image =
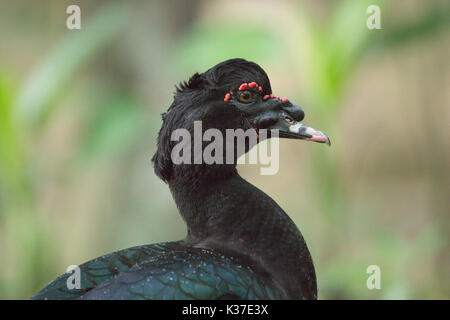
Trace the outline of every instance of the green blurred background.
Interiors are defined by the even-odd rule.
[[[413,299],[450,298],[449,268],[450,76],[449,68],[450,44],[450,2],[446,0],[348,1],[174,1],[0,1],[0,299],[27,298],[64,271],[68,265],[77,264],[112,251],[141,244],[180,239],[185,236],[185,228],[167,187],[154,175],[150,160],[155,150],[156,134],[161,124],[160,115],[170,105],[175,84],[228,58],[241,57],[257,62],[268,72],[275,94],[287,97],[304,107],[306,123],[329,134],[333,142],[331,149],[318,144],[281,141],[280,172],[273,176],[260,176],[258,166],[239,166],[239,173],[274,198],[298,225],[307,241],[315,262],[321,299]],[[71,3],[81,6],[82,30],[68,30],[66,9]],[[367,8],[370,4],[380,4],[382,30],[366,29]],[[368,290],[366,268],[373,263],[381,268],[381,290]]]

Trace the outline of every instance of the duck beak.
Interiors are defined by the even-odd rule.
[[[293,121],[289,122],[282,118],[273,125],[267,128],[270,129],[279,129],[279,137],[286,138],[295,139],[299,139],[321,143],[324,143],[331,147],[331,141],[327,135],[320,131],[307,126],[299,122]]]

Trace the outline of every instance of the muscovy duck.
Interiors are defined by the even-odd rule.
[[[228,129],[258,130],[265,129],[278,129],[279,137],[300,139],[330,144],[327,135],[299,123],[304,117],[303,110],[285,98],[280,98],[272,94],[269,80],[264,70],[258,64],[241,59],[232,59],[222,62],[201,74],[196,73],[186,82],[182,82],[176,89],[173,103],[163,117],[163,123],[157,139],[157,151],[152,159],[155,172],[169,187],[180,213],[187,225],[187,235],[184,240],[133,247],[105,255],[80,265],[81,287],[69,289],[67,283],[71,274],[62,275],[32,297],[32,299],[317,299],[316,277],[312,258],[300,231],[286,213],[266,194],[240,177],[236,169],[237,151],[232,162],[205,164],[173,163],[171,154],[175,144],[171,136],[175,129],[183,128],[192,134],[195,121],[202,121],[202,130],[214,128],[223,133]],[[252,147],[246,140],[244,153]],[[199,151],[192,146],[192,155]]]

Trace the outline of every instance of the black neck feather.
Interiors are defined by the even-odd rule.
[[[296,299],[302,298],[315,299],[317,294],[315,274],[312,260],[305,242],[300,232],[294,223],[280,207],[268,196],[263,192],[240,177],[233,166],[224,166],[222,171],[218,168],[205,170],[205,175],[192,175],[175,176],[168,184],[181,214],[187,224],[188,234],[186,241],[189,245],[200,247],[224,249],[249,258],[260,268],[264,270],[273,277],[281,289],[285,291],[287,298]]]

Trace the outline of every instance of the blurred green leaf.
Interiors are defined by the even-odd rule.
[[[92,19],[85,24],[83,22],[80,30],[66,30],[67,36],[60,41],[46,59],[39,63],[29,77],[19,94],[17,105],[16,114],[19,119],[29,125],[33,125],[47,113],[63,87],[68,84],[71,78],[81,67],[89,59],[95,56],[118,32],[122,28],[128,17],[127,12],[121,4],[115,2],[107,6],[102,7]]]
[[[222,61],[232,58],[243,58],[254,61],[260,61],[282,56],[284,53],[280,52],[281,42],[267,27],[245,23],[241,24],[231,23],[227,24],[219,23],[212,28],[208,25],[199,26],[187,32],[178,44],[176,49],[175,59],[185,72],[191,74],[200,70],[204,70]],[[245,28],[241,27],[245,24]]]
[[[104,159],[117,156],[127,150],[133,145],[133,141],[137,141],[137,135],[142,134],[143,124],[143,119],[136,104],[132,99],[122,96],[114,96],[107,99],[102,103],[97,106],[97,110],[90,124],[86,135],[83,140],[83,144],[81,148],[82,155],[88,158],[84,160],[91,161],[98,159]]]
[[[326,27],[318,26],[315,21],[306,18],[299,22],[303,32],[299,32],[299,41],[294,49],[300,52],[305,51],[303,55],[299,55],[302,59],[299,72],[306,73],[308,80],[305,92],[315,106],[323,111],[323,115],[334,116],[330,112],[339,105],[338,101],[349,75],[353,72],[359,61],[364,48],[373,34],[366,28],[366,20],[368,16],[366,12],[367,7],[372,4],[370,0],[353,1],[348,0],[336,2],[334,13],[330,18]]]
[[[121,28],[126,20],[127,14],[122,5],[115,2],[99,9],[93,19],[82,26],[82,30],[66,31],[69,33],[35,69],[16,96],[16,91],[5,81],[0,81],[0,174],[1,178],[0,185],[2,208],[0,231],[0,252],[7,252],[6,258],[12,259],[13,264],[8,264],[8,272],[0,272],[0,282],[4,283],[9,290],[5,291],[0,287],[0,294],[5,297],[18,297],[27,298],[24,294],[36,291],[54,267],[48,261],[54,261],[51,238],[39,217],[39,211],[33,200],[33,191],[29,186],[36,181],[30,181],[28,164],[25,160],[29,151],[26,147],[27,139],[32,139],[36,125],[56,104],[56,100],[75,73],[91,58],[103,48]]]
[[[15,91],[12,85],[1,75],[0,80],[0,189],[6,201],[14,201],[14,197],[21,197],[25,171],[23,160],[22,147],[21,129],[18,124],[13,121],[12,114],[12,96]]]
[[[404,45],[409,42],[422,39],[426,36],[437,34],[442,31],[447,30],[450,24],[450,3],[447,2],[443,5],[437,5],[422,15],[414,21],[402,22],[398,24],[392,24],[376,37],[371,44],[372,46],[393,47]]]

